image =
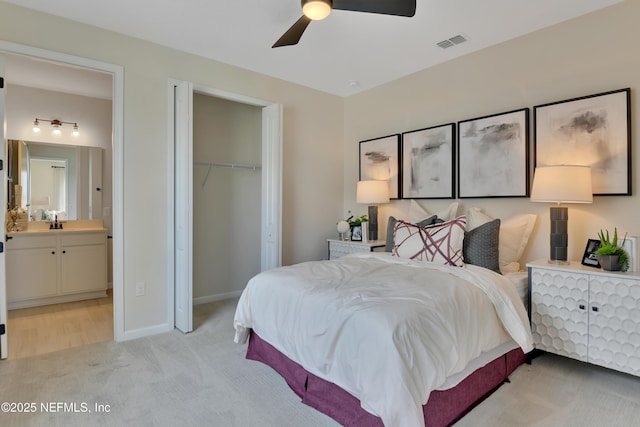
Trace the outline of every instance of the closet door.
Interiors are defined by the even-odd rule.
[[[175,86],[174,107],[175,125],[174,129],[175,135],[175,260],[175,326],[184,333],[191,332],[193,328],[193,273],[192,269],[193,261],[192,249],[193,217],[192,205],[193,197],[193,138],[192,134],[193,88],[192,84],[188,82],[180,82]]]

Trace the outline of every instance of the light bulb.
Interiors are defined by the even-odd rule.
[[[75,123],[73,128],[72,135],[75,137],[79,136],[79,131],[77,123]]]
[[[54,130],[53,128],[52,133],[55,136],[59,136],[61,134],[61,130],[58,128],[60,127],[54,126]]]
[[[33,124],[33,132],[40,132],[39,121],[36,119]]]
[[[327,0],[310,0],[303,4],[302,11],[303,9],[303,14],[312,20],[321,20],[326,18],[331,13],[332,5],[331,1]]]

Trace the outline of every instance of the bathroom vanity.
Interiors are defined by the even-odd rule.
[[[24,231],[7,233],[6,252],[6,272],[8,309],[14,309],[102,297],[106,296],[107,284],[107,231],[100,220],[79,220],[65,222],[62,229],[48,229],[49,223],[29,223],[29,227]]]

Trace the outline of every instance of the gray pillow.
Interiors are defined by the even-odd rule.
[[[465,233],[463,244],[463,257],[465,263],[480,266],[494,271],[501,274],[499,266],[499,239],[500,219],[495,219]]]
[[[390,216],[388,221],[386,235],[386,239],[385,252],[392,252],[394,244],[394,231],[397,220],[394,216]],[[438,219],[436,215],[435,215],[420,221],[416,225],[422,227],[432,225],[438,222],[443,222]]]

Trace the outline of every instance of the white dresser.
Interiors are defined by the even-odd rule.
[[[21,232],[9,233],[6,245],[6,275],[8,308],[13,309],[65,302],[106,296],[107,282],[107,229],[99,230],[56,230],[36,232]]]
[[[386,243],[385,241],[370,241],[366,243],[355,241],[332,239],[327,239],[328,243],[328,260],[337,259],[351,253],[363,252],[384,251]]]
[[[640,273],[611,272],[582,265],[578,262],[572,262],[568,265],[557,265],[543,260],[527,264],[529,275],[531,325],[535,348],[635,375],[640,377]]]

